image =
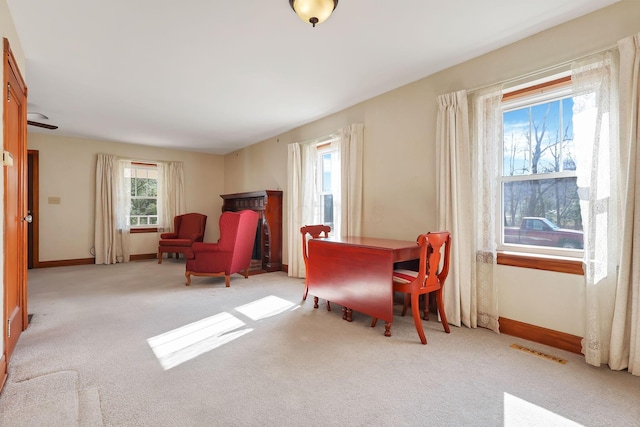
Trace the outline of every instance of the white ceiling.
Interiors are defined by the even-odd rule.
[[[60,129],[48,131],[30,127],[30,131],[223,154],[266,139],[556,25],[611,4],[618,0],[342,0],[328,21],[314,28],[302,22],[292,11],[287,0],[163,0],[7,0],[26,58],[29,111],[46,114]]]

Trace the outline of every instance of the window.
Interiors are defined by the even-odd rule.
[[[158,189],[158,170],[157,166],[152,164],[132,163],[130,168],[125,168],[125,178],[130,179],[130,192],[131,200],[128,218],[129,224],[132,228],[140,228],[157,227],[158,223],[158,211],[157,207]]]
[[[334,188],[333,183],[336,178],[333,168],[336,160],[336,152],[331,149],[330,144],[324,144],[317,147],[318,156],[317,159],[317,168],[316,191],[318,196],[320,220],[324,225],[328,225],[335,230],[334,215]]]
[[[583,231],[577,187],[576,160],[576,147],[574,143],[573,114],[573,99],[569,78],[564,78],[561,85],[558,79],[548,84],[535,86],[535,90],[520,92],[515,96],[506,95],[503,99],[503,133],[502,172],[499,180],[500,196],[499,250],[548,255],[579,257],[583,246]]]

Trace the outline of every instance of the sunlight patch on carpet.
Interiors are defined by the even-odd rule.
[[[255,321],[274,316],[281,313],[289,310],[293,308],[295,304],[287,300],[271,295],[252,302],[235,308],[239,312]]]
[[[552,361],[562,364],[566,364],[567,360],[554,356],[532,349],[516,344],[512,344],[510,347],[541,358]]]
[[[507,393],[504,393],[504,427],[538,426],[543,427],[549,426],[560,427],[583,427],[582,425],[568,419],[551,411]]]
[[[254,329],[238,329],[245,326],[244,322],[229,313],[224,312],[217,315],[209,317],[148,339],[147,341],[163,368],[167,370],[221,346],[252,331]]]

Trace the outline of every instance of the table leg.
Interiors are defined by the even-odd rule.
[[[345,319],[349,322],[352,322],[352,314],[353,310],[351,308],[347,308],[346,315],[347,313],[347,318]]]
[[[391,336],[391,332],[390,331],[392,324],[392,322],[385,322],[385,329],[384,336],[389,337]]]

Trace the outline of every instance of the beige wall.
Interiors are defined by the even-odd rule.
[[[187,212],[198,212],[208,215],[208,220],[205,241],[216,241],[219,237],[217,223],[221,211],[224,169],[223,156],[157,148],[145,146],[48,135],[31,132],[27,135],[29,150],[39,150],[39,262],[47,261],[90,258],[94,240],[95,196],[95,176],[97,153],[106,153],[139,160],[158,161],[183,161],[185,170],[186,204]],[[131,235],[131,254],[148,254],[157,252],[158,233],[145,233]],[[49,197],[60,197],[60,204],[48,204]]]
[[[26,70],[25,63],[25,57],[19,40],[17,36],[14,24],[5,0],[0,0],[0,35],[4,38],[8,39],[15,59],[24,79]],[[4,261],[0,265],[0,277],[2,277],[2,284],[0,287],[0,303],[4,308]],[[4,202],[0,206],[0,235],[4,236]],[[4,201],[4,173],[0,173],[0,194]],[[4,334],[0,334],[0,359],[4,353]],[[4,260],[4,243],[0,247],[0,259]],[[4,103],[0,103],[0,117],[4,117],[3,109]],[[0,125],[0,129],[4,136],[4,120]],[[6,320],[3,309],[2,319],[3,325]]]
[[[607,8],[541,33],[359,104],[340,112],[225,156],[225,192],[234,192],[281,188],[285,190],[284,247],[284,263],[288,260],[286,202],[287,143],[323,136],[351,123],[364,123],[365,134],[364,151],[364,204],[363,235],[413,239],[420,233],[435,227],[436,208],[434,170],[437,95],[463,89],[472,89],[496,83],[548,68],[614,45],[620,39],[640,31],[640,0],[625,0]],[[501,316],[580,336],[584,333],[583,281],[581,276],[499,266],[497,276]]]

